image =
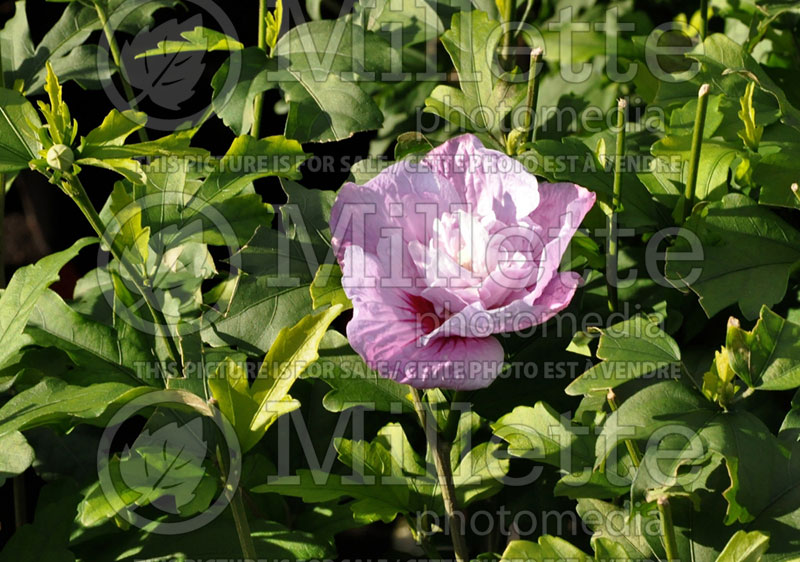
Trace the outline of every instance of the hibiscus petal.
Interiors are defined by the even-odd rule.
[[[385,277],[382,265],[377,257],[365,253],[361,247],[351,246],[346,249],[345,260],[353,270],[361,272],[364,278],[348,277],[343,278],[343,288],[354,305],[354,314],[346,329],[349,342],[355,351],[364,358],[369,366],[385,377],[420,388],[434,387],[468,389],[485,387],[497,376],[504,356],[501,344],[493,337],[476,339],[442,338],[425,346],[420,342],[425,332],[435,328],[439,321],[432,304],[400,289],[382,287],[380,280]]]
[[[424,335],[420,340],[426,345],[440,338],[462,337],[467,338],[485,338],[492,334],[519,331],[546,322],[569,305],[581,281],[580,275],[574,272],[566,272],[555,275],[535,300],[529,297],[517,300],[503,307],[487,310],[482,302],[474,303],[451,316],[437,328]]]
[[[463,205],[463,201],[449,183],[424,166],[415,166],[403,160],[389,167],[363,185],[348,182],[342,186],[331,211],[332,246],[340,263],[344,255],[344,249],[351,244],[359,245],[370,253],[375,253],[382,234],[381,229],[387,227],[401,227],[404,241],[418,240],[426,243],[430,236],[433,220],[449,209],[451,205]]]
[[[535,176],[526,171],[520,162],[498,151],[485,148],[477,137],[467,134],[452,139],[435,148],[427,154],[423,161],[440,175],[450,181],[457,191],[461,193],[473,212],[483,215],[493,211],[500,221],[511,224],[522,218],[531,214],[539,205],[538,183]]]

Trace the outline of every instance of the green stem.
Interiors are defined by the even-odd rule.
[[[800,203],[800,191],[799,193],[800,185],[797,184],[799,183],[793,183],[790,188],[796,200]]]
[[[703,84],[699,89],[695,123],[693,133],[688,175],[685,187],[683,212],[682,213],[682,222],[688,217],[694,204],[695,192],[698,175],[700,158],[701,154],[704,128],[708,103],[709,84]]]
[[[641,463],[641,453],[637,445],[631,440],[626,439],[624,442],[632,462],[634,468],[638,469]],[[613,389],[609,389],[606,398],[612,412],[618,411],[618,404],[616,400],[616,395],[613,391]]]
[[[534,2],[533,0],[527,0],[525,9],[517,27],[513,37],[516,39],[522,31],[524,24],[530,14],[531,10],[533,6]]]
[[[167,330],[167,321],[163,314],[151,301],[144,287],[144,283],[135,267],[125,259],[123,249],[119,247],[116,240],[110,236],[101,218],[91,202],[83,186],[78,177],[72,174],[64,174],[65,183],[63,187],[67,193],[76,204],[84,215],[97,235],[106,243],[113,257],[119,261],[129,274],[137,290],[141,295],[156,326],[160,336],[164,339],[172,360],[178,367],[179,372],[183,371],[180,353],[172,336]],[[168,369],[164,369],[164,377],[168,374]]]
[[[412,387],[411,392],[416,412],[422,427],[425,433],[427,442],[433,456],[439,484],[449,528],[455,555],[456,562],[466,562],[470,560],[467,546],[461,527],[457,523],[458,515],[449,451],[451,444],[443,440],[437,431],[435,420],[427,414],[426,408],[423,404],[418,390]]]
[[[253,542],[246,511],[243,500],[242,489],[238,488],[235,490],[230,490],[233,492],[230,505],[235,527],[244,559],[254,561],[258,559],[257,553]],[[217,462],[221,472],[224,484],[226,484],[228,479],[228,472],[230,469],[223,453],[221,445],[217,445],[216,450]],[[218,425],[222,424],[221,413],[218,407],[218,402],[214,397],[207,402]],[[229,450],[228,454],[233,454]]]
[[[18,529],[26,523],[27,517],[27,506],[24,475],[23,473],[13,478],[12,484],[13,488],[14,512],[15,528]]]
[[[113,32],[109,25],[108,18],[100,1],[93,0],[94,5],[105,35],[113,61],[118,71],[120,78],[126,97],[131,109],[136,110],[135,95],[129,82],[128,77],[123,65],[119,47]],[[139,139],[143,142],[148,141],[148,135],[143,127],[138,130]]]
[[[700,0],[701,26],[700,34],[701,36],[701,40],[705,40],[708,35],[708,0]]]
[[[257,553],[253,542],[249,525],[242,497],[242,490],[238,489],[232,497],[231,506],[234,522],[243,556],[247,560],[257,560]]]
[[[258,31],[257,46],[266,52],[267,45],[266,42],[266,28],[267,0],[259,0],[258,25]],[[259,138],[261,130],[262,116],[265,92],[261,92],[255,96],[254,105],[254,111],[253,122],[250,133],[254,138]]]
[[[614,159],[614,170],[612,208],[607,220],[608,228],[608,239],[606,261],[606,276],[608,304],[610,312],[616,312],[618,308],[618,237],[617,230],[618,214],[621,208],[620,202],[621,198],[621,189],[624,155],[627,100],[622,98],[618,100],[616,145]]]
[[[679,561],[677,545],[672,517],[671,508],[668,497],[663,496],[658,498],[657,503],[661,523],[665,549],[668,561]]]
[[[537,47],[531,50],[530,59],[529,78],[528,78],[526,102],[526,109],[525,120],[523,125],[526,132],[525,142],[533,142],[535,137],[535,121],[534,117],[536,113],[538,93],[538,83],[537,68],[543,51],[541,47]]]
[[[510,52],[510,49],[514,35],[511,26],[512,20],[515,12],[516,0],[505,0],[504,8],[504,13],[502,14],[503,22],[506,28],[502,40],[502,48],[503,46],[502,59],[505,67],[511,66],[512,56]]]

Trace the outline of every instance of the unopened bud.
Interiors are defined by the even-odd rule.
[[[56,144],[49,148],[46,155],[47,165],[56,170],[64,172],[70,171],[74,162],[74,154],[69,146],[62,144]]]

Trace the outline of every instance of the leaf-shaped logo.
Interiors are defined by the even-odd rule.
[[[153,504],[161,510],[169,513],[178,514],[181,507],[187,505],[195,499],[197,487],[205,474],[205,468],[202,464],[207,452],[207,444],[203,437],[203,421],[199,417],[181,426],[174,422],[163,426],[152,432],[146,429],[139,435],[133,445],[124,450],[120,464],[120,474],[126,486],[141,495],[136,501],[137,505]]]
[[[198,14],[180,23],[175,18],[153,28],[140,31],[130,42],[125,42],[121,54],[130,84],[139,90],[135,101],[140,102],[149,97],[152,102],[165,109],[179,110],[180,104],[194,95],[194,88],[201,76],[205,65],[203,61],[205,53],[201,51],[190,51],[147,56],[137,59],[136,55],[155,48],[160,41],[180,41],[182,32],[191,30],[198,26],[202,26],[202,16]]]

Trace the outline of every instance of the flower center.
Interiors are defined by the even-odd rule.
[[[464,211],[457,211],[453,213],[444,213],[440,219],[435,222],[434,227],[439,248],[465,270],[484,276],[488,273],[486,266],[486,252],[489,242],[490,234],[478,217],[471,213]]]

